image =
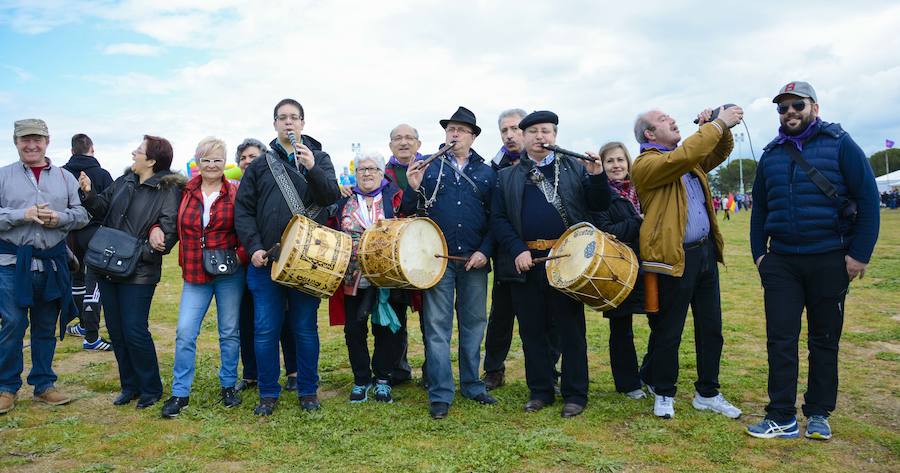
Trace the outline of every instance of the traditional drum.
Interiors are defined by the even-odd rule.
[[[295,215],[284,230],[281,239],[280,257],[272,264],[271,279],[280,284],[291,287],[320,298],[327,298],[333,295],[342,281],[350,261],[352,242],[349,235],[318,224],[305,216]]]
[[[594,309],[600,311],[608,310],[616,307],[624,301],[633,289],[638,275],[638,261],[633,251],[626,245],[620,242],[613,236],[599,230],[589,223],[583,222],[571,227],[556,241],[548,256],[554,258],[546,263],[546,271],[549,284]]]
[[[364,232],[359,243],[358,257],[360,262],[362,276],[375,286],[387,288],[403,288],[428,289],[437,284],[444,274],[448,260],[436,258],[435,255],[446,255],[447,245],[441,230],[431,219],[425,218],[382,219]]]

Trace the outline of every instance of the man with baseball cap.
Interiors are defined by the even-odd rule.
[[[827,418],[835,408],[838,384],[838,349],[844,317],[844,303],[849,283],[858,276],[862,278],[873,251],[879,231],[879,197],[873,172],[864,153],[839,124],[825,122],[818,117],[819,105],[815,91],[808,82],[794,81],[783,86],[774,98],[781,125],[778,136],[767,145],[760,159],[754,184],[750,237],[751,249],[764,289],[769,370],[768,383],[769,402],[765,419],[747,427],[748,434],[760,438],[792,438],[800,436],[795,407],[799,366],[798,346],[803,308],[807,311],[809,362],[808,385],[802,410],[808,421],[805,434],[808,438],[826,440],[833,435]]]
[[[45,121],[37,119],[27,119],[14,122],[14,140],[19,156],[19,161],[0,168],[0,415],[14,408],[17,392],[22,385],[21,374],[23,370],[23,340],[30,316],[32,366],[26,381],[34,387],[34,400],[53,405],[67,404],[71,399],[53,387],[57,377],[51,367],[56,345],[55,333],[58,321],[62,338],[66,323],[79,313],[73,302],[65,239],[69,231],[85,226],[89,220],[88,213],[81,205],[77,190],[77,179],[67,171],[52,164],[45,154],[50,137]]]

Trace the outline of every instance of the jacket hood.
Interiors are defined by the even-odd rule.
[[[68,170],[77,176],[81,172],[91,168],[100,168],[101,166],[95,157],[84,155],[73,155],[64,166]]]
[[[170,170],[164,170],[155,174],[146,180],[143,184],[156,187],[165,188],[177,187],[183,189],[188,181],[187,177],[179,172],[174,172]],[[127,179],[133,180],[137,182],[136,176],[130,167],[124,171],[123,176]]]

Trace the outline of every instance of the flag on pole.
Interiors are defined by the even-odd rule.
[[[734,212],[735,210],[736,204],[733,192],[729,192],[728,196],[727,205],[726,207],[729,211]]]
[[[893,147],[895,143],[893,140],[887,139],[885,141],[885,147],[888,148],[893,148]]]

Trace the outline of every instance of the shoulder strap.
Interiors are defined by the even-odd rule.
[[[291,212],[296,215],[303,214],[305,210],[305,207],[295,188],[287,175],[287,171],[283,163],[276,158],[273,151],[269,150],[266,154],[266,161]]]
[[[484,198],[483,194],[478,187],[474,181],[461,170],[460,170],[453,164],[448,162],[444,156],[440,156],[439,159],[447,163],[450,167],[452,171],[453,171],[467,181],[473,188],[479,196],[479,198]]]
[[[802,155],[796,147],[792,146],[789,142],[785,142],[783,145],[787,150],[794,162],[803,169],[812,182],[829,198],[834,199],[838,199],[837,191],[834,185],[817,169],[811,166],[802,156]]]

